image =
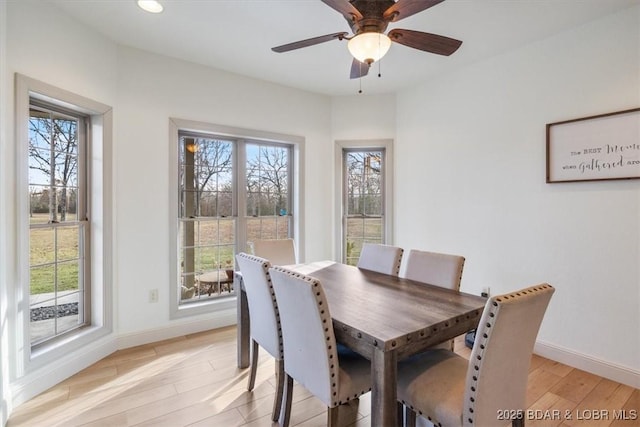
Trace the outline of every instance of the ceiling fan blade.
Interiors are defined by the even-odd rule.
[[[384,19],[393,22],[400,20],[434,6],[444,1],[445,0],[398,0],[397,2],[386,10],[383,15]]]
[[[335,10],[339,12],[343,15],[349,20],[352,16],[356,19],[362,19],[363,17],[360,11],[353,6],[348,0],[322,0],[322,2]]]
[[[455,52],[461,45],[462,41],[439,35],[417,31],[402,29],[395,29],[388,32],[389,38],[394,42],[410,47],[432,53],[448,56]]]
[[[350,76],[351,79],[354,79],[362,77],[367,75],[370,67],[368,64],[361,62],[354,58],[352,62]]]
[[[290,43],[272,48],[272,51],[280,53],[311,46],[333,40],[334,39],[339,39],[341,40],[349,33],[345,32],[341,32],[337,33],[329,34],[308,39]]]

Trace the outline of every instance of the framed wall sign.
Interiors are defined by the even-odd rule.
[[[640,108],[547,124],[546,129],[546,183],[626,179],[640,178]]]

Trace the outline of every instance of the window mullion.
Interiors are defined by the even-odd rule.
[[[238,252],[247,251],[247,242],[248,238],[247,233],[247,195],[247,151],[246,153],[247,144],[246,140],[241,139],[237,141],[234,179],[237,196],[235,200],[236,211],[234,212],[237,224],[236,231],[236,247]]]

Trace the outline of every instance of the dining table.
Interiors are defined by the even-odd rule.
[[[328,302],[336,340],[370,360],[371,364],[371,426],[396,426],[398,422],[396,381],[397,377],[397,362],[476,328],[485,305],[486,298],[399,277],[367,270],[333,261],[321,261],[282,267],[289,270],[316,278],[321,282]],[[240,272],[236,276],[237,303],[238,307],[237,363],[241,369],[249,366],[250,319],[246,294],[242,282],[242,276]]]

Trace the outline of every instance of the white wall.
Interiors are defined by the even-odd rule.
[[[120,333],[127,334],[150,329],[165,328],[169,325],[169,238],[167,232],[169,221],[168,157],[169,153],[168,129],[169,117],[305,137],[306,175],[305,232],[307,259],[324,259],[330,254],[320,243],[331,224],[331,187],[312,177],[322,176],[325,170],[332,170],[331,157],[324,148],[330,143],[330,98],[299,91],[128,48],[121,47],[118,56],[118,98],[115,112],[117,223],[116,244],[118,296],[117,315]],[[147,303],[150,288],[158,288],[161,305]]]
[[[363,93],[359,95],[336,97],[332,99],[331,113],[332,117],[332,137],[336,140],[356,140],[389,139],[395,138],[396,126],[396,95],[367,95]]]
[[[624,381],[640,387],[640,180],[554,184],[545,184],[545,123],[640,107],[640,8],[636,7],[506,54],[486,60],[402,93],[398,97],[396,160],[396,243],[406,248],[420,248],[464,255],[467,260],[462,284],[463,290],[478,294],[484,286],[490,286],[492,295],[547,281],[557,288],[540,332],[538,350]]]

